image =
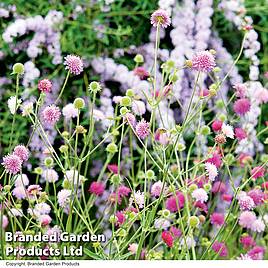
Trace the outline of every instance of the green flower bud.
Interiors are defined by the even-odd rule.
[[[189,191],[192,192],[197,189],[198,189],[198,186],[195,184],[191,184],[189,187]]]
[[[189,219],[189,225],[193,228],[197,227],[199,225],[200,221],[198,217],[196,216],[191,216]]]
[[[79,134],[85,134],[87,131],[83,126],[79,125],[77,126],[76,127],[76,132]]]
[[[126,230],[121,228],[119,230],[118,228],[117,234],[116,232],[117,236],[121,237],[125,237],[127,234]]]
[[[137,63],[143,63],[144,62],[144,58],[143,55],[139,54],[138,54],[134,57],[134,61]]]
[[[205,191],[209,192],[210,191],[212,187],[210,183],[206,183],[206,185],[205,183],[203,187]]]
[[[224,108],[224,104],[223,100],[220,99],[216,101],[216,107],[219,109],[223,109]]]
[[[65,131],[64,132],[63,130],[62,135],[66,140],[69,136],[69,132]]]
[[[66,145],[61,145],[59,149],[59,150],[61,153],[65,153],[68,152],[68,146]]]
[[[131,104],[132,102],[130,97],[126,96],[124,96],[123,98],[122,96],[121,103],[120,101],[121,106],[127,106],[125,107],[131,106]]]
[[[52,158],[50,157],[46,157],[44,161],[45,166],[47,167],[51,167],[52,166],[54,162]]]
[[[131,98],[134,97],[134,93],[133,89],[128,89],[126,92],[126,96],[131,97]]]
[[[178,75],[175,73],[171,74],[169,76],[169,81],[173,82],[174,84],[178,79],[179,78]]]
[[[146,177],[151,180],[154,179],[155,175],[154,171],[152,170],[148,170],[146,173]]]
[[[213,70],[214,73],[219,73],[221,70],[221,68],[217,67],[216,66]]]
[[[115,130],[112,130],[112,134],[113,136],[117,136],[121,133],[116,129],[113,129]]]
[[[109,222],[113,224],[115,224],[118,220],[118,219],[115,215],[111,215],[109,219]]]
[[[264,154],[260,156],[262,157],[260,158],[263,163],[267,162],[268,160],[268,154]]]
[[[99,91],[101,91],[101,87],[100,83],[99,83],[95,81],[94,81],[90,83],[88,88],[89,88],[90,91],[96,93]]]
[[[13,70],[13,74],[15,74],[22,75],[24,72],[24,65],[21,63],[16,63],[15,65],[14,63],[12,70]]]
[[[178,143],[177,146],[178,151],[180,151],[180,152],[185,150],[186,148],[186,146],[184,144],[180,143]]]
[[[122,180],[120,175],[116,174],[113,174],[110,179],[111,183],[116,186],[119,186],[120,185]]]
[[[80,109],[79,110],[84,108],[85,107],[85,103],[84,99],[80,98],[76,98],[74,101],[74,106],[76,109]]]
[[[145,175],[143,171],[139,171],[137,175],[138,178],[140,179],[144,179],[145,177]]]
[[[220,114],[219,116],[219,120],[223,121],[222,122],[226,121],[227,118],[225,114]]]
[[[166,209],[165,209],[161,211],[161,215],[166,218],[168,218],[170,215],[170,211]]]
[[[9,192],[10,192],[11,188],[11,186],[10,185],[6,185],[2,188],[4,188],[4,191]]]
[[[229,165],[233,163],[234,163],[235,159],[236,158],[232,155],[234,154],[229,154],[231,153],[227,154],[225,157],[225,160],[227,163]]]
[[[71,184],[68,179],[64,179],[62,185],[63,188],[66,189],[70,189],[71,188]]]
[[[43,173],[43,169],[41,167],[37,167],[34,169],[34,173],[39,174],[37,175],[41,175]]]
[[[126,107],[122,107],[120,110],[120,112],[121,116],[127,115],[125,114],[129,112],[129,111]]]
[[[111,143],[107,145],[106,150],[108,152],[113,154],[117,152],[118,152],[118,148],[116,144],[115,143]]]
[[[211,132],[210,127],[206,125],[205,125],[201,127],[201,131],[200,129],[202,135],[205,136],[209,135]]]

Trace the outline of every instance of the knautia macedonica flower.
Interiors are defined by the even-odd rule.
[[[200,72],[204,72],[207,73],[212,71],[216,65],[215,61],[215,57],[208,51],[200,51],[202,52],[197,52],[193,57],[191,63],[192,61],[192,69]]]
[[[65,67],[65,69],[69,70],[71,74],[78,75],[83,71],[83,63],[82,59],[78,56],[72,55],[68,55],[63,59],[65,59],[64,63]]]
[[[98,196],[102,195],[104,193],[105,187],[103,183],[101,182],[99,182],[95,181],[91,183],[89,190],[89,192]]]
[[[69,204],[72,193],[72,191],[71,190],[63,189],[59,192],[58,193],[57,197],[58,201],[60,207],[64,208]]]
[[[251,227],[253,223],[254,221],[255,223],[256,217],[256,216],[254,212],[248,211],[244,211],[240,214],[239,219],[239,225],[245,228],[251,228]]]
[[[221,242],[215,241],[212,246],[212,250],[218,254],[220,255],[218,256],[225,257],[228,255],[228,250],[225,244]]]
[[[67,104],[67,105],[63,107],[62,111],[63,115],[66,119],[67,120],[69,120],[78,116],[78,110],[75,108],[73,103],[71,103]]]
[[[3,160],[2,164],[4,167],[7,173],[12,174],[17,174],[21,169],[22,165],[22,161],[19,156],[18,156],[14,154],[10,154],[4,157],[3,156]]]
[[[208,199],[208,195],[206,191],[202,188],[197,188],[199,189],[195,189],[192,193],[193,194],[191,194],[193,198],[197,201],[203,202],[202,203],[207,201]]]
[[[165,10],[161,9],[157,9],[151,16],[151,24],[155,27],[157,27],[157,25],[160,25],[161,27],[166,28],[170,25],[171,21],[171,20],[168,14]]]
[[[265,224],[261,218],[257,219],[252,223],[251,228],[252,231],[260,233],[264,231],[265,229]]]
[[[148,122],[147,122],[143,119],[137,123],[136,128],[136,132],[138,137],[142,139],[145,139],[150,133],[150,126]]]
[[[60,110],[57,106],[53,105],[49,105],[51,106],[48,106],[43,110],[42,115],[45,122],[51,125],[54,125],[60,118],[61,114]]]
[[[232,138],[230,139],[234,139],[234,134],[233,127],[231,125],[223,123],[221,129],[222,133],[227,137]]]
[[[208,162],[206,163],[205,164],[205,168],[208,174],[209,178],[209,180],[214,181],[218,174],[218,173],[217,169],[215,165]]]
[[[13,154],[18,156],[22,161],[27,161],[29,157],[29,153],[30,154],[28,149],[23,145],[18,145],[14,148],[13,153]]]
[[[182,208],[184,207],[185,199],[183,193],[179,192],[177,192],[176,195],[174,195],[168,198],[166,201],[165,205],[168,210],[172,212],[177,212]]]
[[[48,79],[43,79],[39,81],[38,84],[38,89],[42,92],[43,92],[47,93],[52,91],[52,82]]]
[[[43,175],[41,175],[45,182],[54,183],[57,181],[58,181],[59,176],[57,172],[53,169],[45,169],[42,174]]]
[[[237,198],[238,199],[238,203],[240,207],[241,210],[253,210],[251,209],[255,208],[255,204],[252,198],[245,193],[246,192],[243,192],[239,193],[239,194]]]
[[[220,226],[224,224],[224,220],[225,220],[224,214],[215,212],[210,216],[210,220],[213,225]]]
[[[246,114],[250,109],[251,105],[249,99],[245,98],[244,98],[237,100],[234,104],[233,109],[235,113],[241,116]]]
[[[29,184],[29,180],[26,174],[19,174],[15,176],[14,175],[15,184],[14,182],[15,187],[19,187],[28,186]]]
[[[163,231],[161,237],[162,235],[162,238],[165,244],[169,247],[173,247],[174,239],[172,235],[169,231]]]

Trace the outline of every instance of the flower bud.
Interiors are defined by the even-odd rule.
[[[122,107],[120,110],[120,114],[123,116],[127,114],[129,111],[126,107]]]
[[[221,100],[217,100],[216,103],[216,107],[219,109],[223,109],[224,108],[224,104],[223,100],[219,99]]]
[[[178,143],[177,146],[178,151],[180,151],[180,152],[185,150],[186,148],[186,146],[182,143]]]
[[[109,222],[113,224],[115,224],[118,220],[118,219],[115,215],[111,215],[109,219]]]
[[[6,185],[2,188],[4,188],[4,191],[9,192],[10,192],[11,188],[11,186],[10,185]]]
[[[200,221],[201,224],[204,223],[206,219],[204,215],[199,215],[198,217]]]
[[[128,89],[126,92],[126,96],[130,97],[134,97],[134,93],[133,89]]]
[[[211,132],[210,127],[206,125],[205,125],[203,126],[202,126],[200,131],[203,136],[206,136],[210,134]]]
[[[89,89],[91,92],[98,93],[96,92],[101,91],[101,87],[100,83],[99,83],[95,81],[94,81],[90,83],[89,85]]]
[[[155,174],[153,170],[149,170],[146,172],[146,176],[147,178],[152,180],[153,178],[154,180]]]
[[[132,102],[130,97],[126,96],[122,97],[122,98],[120,102],[121,106],[125,106],[126,107],[130,106]]]
[[[44,161],[45,166],[47,167],[51,167],[52,166],[54,162],[52,158],[50,157],[46,157]]]
[[[194,228],[198,226],[200,222],[199,218],[196,216],[191,216],[189,219],[189,223],[190,227],[193,227]]]
[[[61,153],[65,153],[68,152],[68,146],[66,145],[61,145],[59,149],[59,150]]]
[[[41,175],[43,173],[43,169],[41,167],[37,167],[34,169],[34,173],[39,174],[37,175]]]
[[[85,103],[84,99],[80,98],[76,98],[74,101],[74,106],[75,108],[80,110],[81,109],[85,107]]]
[[[138,54],[134,57],[134,61],[137,63],[143,63],[144,62],[144,58],[143,55],[139,54]]]
[[[15,65],[14,63],[12,70],[13,70],[13,74],[15,74],[22,75],[24,72],[24,65],[21,63],[16,63]]]
[[[113,154],[117,152],[118,150],[118,148],[116,144],[115,143],[111,143],[107,145],[106,150],[108,152]]]
[[[195,184],[191,184],[189,187],[189,191],[192,192],[197,189],[198,189],[198,186]]]
[[[115,174],[111,176],[110,181],[111,181],[113,185],[118,186],[120,185],[122,180],[120,176],[121,175]]]
[[[206,192],[209,192],[210,191],[212,187],[210,183],[206,183],[206,185],[205,183],[203,187]]]
[[[191,68],[193,64],[191,60],[186,60],[185,62],[185,66],[189,68]]]
[[[83,126],[79,125],[77,126],[76,127],[76,132],[79,134],[85,134],[87,131]]]

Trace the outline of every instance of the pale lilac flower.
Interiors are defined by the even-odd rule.
[[[199,201],[203,203],[207,201],[208,199],[208,195],[206,191],[202,188],[197,188],[199,189],[195,189],[192,193],[191,196],[197,201]]]
[[[233,127],[230,125],[223,123],[222,126],[221,130],[223,134],[227,137],[232,138],[230,139],[234,139],[234,134]]]
[[[205,164],[205,168],[208,174],[209,178],[209,180],[214,181],[218,174],[217,168],[214,164],[207,162]]]
[[[255,220],[252,224],[250,228],[252,231],[257,232],[259,233],[264,231],[265,229],[265,225],[264,221],[260,218],[259,218]]]
[[[22,114],[23,118],[25,116],[29,116],[33,111],[33,102],[26,102],[28,103],[23,103],[22,108]]]
[[[239,225],[245,228],[251,228],[252,224],[255,222],[256,218],[256,216],[254,212],[248,211],[244,211],[240,214],[239,219]]]
[[[139,208],[143,208],[144,206],[144,192],[141,192],[139,189],[136,193],[135,191],[134,194],[132,194],[129,200],[129,204],[132,205],[134,202],[134,207],[135,205],[136,204],[137,204]]]
[[[200,72],[204,72],[207,73],[212,71],[216,65],[215,61],[215,57],[208,51],[200,51],[202,52],[198,52],[193,56],[192,61],[192,69]]]
[[[14,196],[18,199],[21,200],[26,198],[27,197],[27,193],[25,187],[21,186],[18,186],[14,188],[12,192],[13,196]]]
[[[165,10],[161,9],[157,10],[151,15],[151,23],[155,28],[159,24],[161,27],[166,28],[170,25],[171,21],[171,20],[168,14]]]
[[[8,155],[4,157],[3,156],[3,160],[2,164],[4,167],[7,173],[13,174],[17,174],[21,169],[22,165],[22,161],[17,155],[11,154],[12,155]]]
[[[42,174],[42,178],[46,181],[50,183],[56,183],[54,182],[58,181],[58,179],[59,177],[57,172],[53,169],[45,169]]]
[[[156,220],[155,218],[154,227],[157,229],[168,229],[166,228],[170,227],[171,224],[169,220],[165,218],[157,218]]]
[[[83,71],[83,63],[82,59],[78,56],[72,55],[68,55],[63,59],[65,59],[64,64],[65,65],[66,65],[65,69],[69,70],[71,74],[78,75]]]
[[[128,124],[130,124],[134,129],[136,125],[137,124],[135,116],[131,113],[126,113],[124,117]]]
[[[26,174],[21,174],[17,175],[14,177],[15,181],[15,187],[19,187],[28,186],[29,184],[29,180]]]
[[[54,105],[49,105],[51,106],[48,106],[43,110],[42,115],[45,122],[51,125],[53,125],[58,121],[59,121],[61,113],[59,108],[58,107]]]
[[[32,198],[30,199],[36,198],[37,195],[41,195],[40,194],[42,190],[43,189],[39,186],[41,185],[30,185],[27,189],[27,193],[29,197],[30,198]]]
[[[70,197],[71,199],[72,192],[71,190],[63,189],[58,193],[57,197],[58,201],[60,207],[65,208],[68,204],[70,201]]]
[[[147,122],[143,119],[137,123],[136,128],[136,132],[138,137],[142,139],[145,139],[150,133],[150,126],[148,122]]]
[[[132,110],[134,113],[135,114],[140,116],[144,114],[146,112],[146,108],[144,102],[142,101],[134,100],[132,103]]]
[[[23,216],[23,212],[22,209],[12,208],[8,211],[9,216],[14,217],[22,217]]]
[[[155,197],[159,197],[161,193],[162,189],[164,185],[163,186],[163,182],[161,182],[160,180],[156,182],[152,185],[151,190],[151,195]],[[165,187],[163,190],[163,194],[164,194],[168,191],[167,190]]]
[[[18,156],[22,161],[27,161],[29,157],[29,150],[23,145],[18,145],[14,148],[13,153],[13,154]]]
[[[78,116],[78,110],[75,108],[73,103],[71,103],[67,104],[67,105],[63,107],[62,112],[64,117],[68,120],[71,120],[69,119],[74,118]]]
[[[49,206],[47,203],[41,202],[43,203],[37,203],[34,208],[33,211],[34,215],[38,216],[40,215],[49,214],[51,210],[50,204]]]
[[[66,179],[72,184],[77,185],[81,185],[85,178],[85,177],[79,174],[77,170],[71,169],[70,170],[66,170],[64,177]]]

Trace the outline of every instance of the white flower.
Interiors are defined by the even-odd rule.
[[[74,184],[75,185],[81,185],[82,181],[84,180],[84,176],[80,175],[79,175],[77,170],[71,169],[72,170],[68,170],[65,172],[65,176],[64,176],[69,182]]]
[[[208,173],[209,179],[209,180],[214,181],[216,177],[218,174],[217,167],[215,165],[208,162],[206,163],[205,164],[205,168]]]
[[[135,114],[140,116],[144,114],[146,112],[146,108],[144,102],[142,101],[134,100],[132,103],[132,110]]]
[[[17,99],[16,96],[11,96],[8,100],[8,107],[10,111],[10,113],[14,115],[18,107],[21,103],[22,101],[21,99]]]
[[[132,193],[132,195],[129,200],[130,205],[132,205],[133,202],[139,206],[139,208],[143,208],[144,206],[144,192],[140,192],[140,190],[138,190],[138,191],[134,193],[134,197]]]
[[[31,102],[27,102],[29,103],[23,103],[22,108],[22,116],[29,116],[33,111],[33,103]]]
[[[15,181],[15,187],[24,187],[29,185],[29,180],[26,174],[22,174],[20,175],[21,174],[17,175],[14,177]]]
[[[264,231],[265,229],[265,224],[262,219],[258,218],[260,219],[257,219],[252,223],[251,228],[252,231],[257,232],[259,233]]]
[[[167,229],[170,225],[170,221],[164,218],[159,218],[157,219],[156,219],[154,223],[154,227],[157,229]]]
[[[207,201],[208,200],[208,196],[206,191],[202,188],[198,188],[200,189],[195,189],[192,193],[192,197],[197,201],[203,202],[202,203]]]
[[[223,134],[232,139],[234,139],[234,134],[233,127],[230,125],[223,123],[222,126],[221,131],[222,129]]]
[[[75,108],[73,103],[71,103],[67,104],[67,105],[63,107],[62,112],[64,117],[68,120],[72,118],[74,118],[78,116],[78,110]]]

